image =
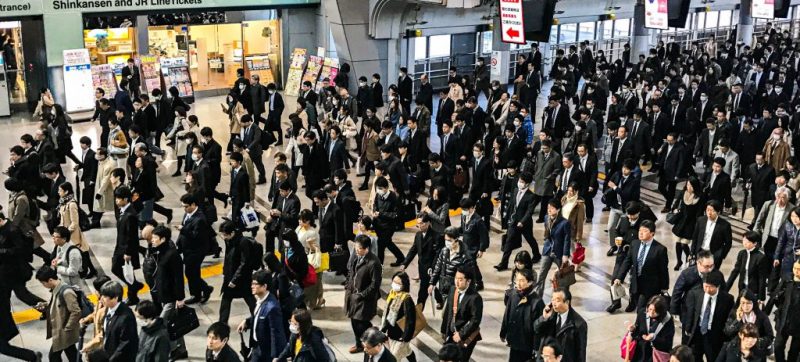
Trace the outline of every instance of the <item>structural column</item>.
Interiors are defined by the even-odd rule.
[[[496,17],[493,22],[491,58],[486,61],[491,70],[490,78],[492,81],[497,80],[502,84],[507,84],[510,70],[510,65],[511,61],[510,56],[510,44],[502,42],[502,29],[500,23],[500,19]]]
[[[745,45],[751,46],[752,42],[754,29],[753,20],[751,13],[752,0],[741,0],[741,4],[739,10],[739,19],[737,35],[737,43],[741,42]]]
[[[646,56],[651,47],[651,38],[649,29],[645,28],[645,16],[644,3],[638,0],[634,8],[633,28],[632,51],[630,62],[636,63],[639,56],[643,54]]]

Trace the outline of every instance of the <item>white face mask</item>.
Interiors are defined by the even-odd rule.
[[[448,249],[452,250],[455,244],[454,241],[449,240],[445,240],[445,245]]]
[[[270,90],[269,93],[271,95],[275,93],[275,91],[274,90]]]
[[[518,121],[514,121],[514,126],[517,127],[521,126],[521,123]]]
[[[527,184],[523,182],[518,182],[518,188],[519,190],[523,190],[527,188]]]
[[[576,125],[575,128],[576,131],[580,131],[581,129],[582,128],[578,125]]]
[[[465,216],[469,215],[469,211],[465,210],[462,210],[461,214]]]
[[[367,83],[365,82],[359,82],[360,86],[366,86]]]
[[[393,282],[391,285],[392,290],[396,292],[398,292],[402,290],[402,285]]]
[[[290,333],[295,334],[299,334],[299,326],[295,324],[291,324],[291,322],[289,326]]]
[[[240,90],[244,90],[246,87],[246,85],[244,84],[240,84],[239,87]]]
[[[286,248],[290,248],[291,247],[291,243],[288,241],[284,241],[283,243]]]
[[[192,160],[196,162],[200,159],[197,155],[193,154],[192,153],[191,159],[192,157]]]
[[[477,158],[481,158],[482,154],[481,152],[473,152],[473,154],[474,158],[479,159]]]
[[[705,101],[709,98],[706,96],[702,96],[700,97],[701,101]]]

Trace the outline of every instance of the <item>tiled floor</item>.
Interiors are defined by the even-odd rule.
[[[609,303],[609,274],[613,267],[613,259],[605,256],[608,244],[605,229],[607,214],[600,211],[602,205],[598,197],[595,203],[597,209],[593,224],[586,224],[587,258],[578,276],[578,284],[572,287],[575,308],[589,322],[588,355],[590,361],[613,361],[619,358],[618,345],[625,331],[625,322],[633,322],[635,315],[619,312],[611,316],[604,311]],[[486,289],[481,293],[484,299],[484,314],[481,330],[484,339],[478,345],[473,356],[473,361],[488,361],[499,358],[506,359],[508,349],[500,340],[498,336],[504,309],[503,294],[508,285],[511,272],[497,272],[491,267],[499,261],[500,234],[492,232],[490,249],[478,262],[484,274]],[[347,350],[354,340],[349,323],[343,312],[343,287],[339,286],[340,278],[330,275],[324,275],[326,304],[323,309],[313,313],[314,323],[322,328],[334,347],[340,361],[362,361],[361,355],[348,355]],[[223,146],[228,142],[227,118],[218,110],[221,97],[200,99],[192,108],[199,117],[201,126],[209,126],[214,130],[217,139]],[[205,328],[217,319],[220,297],[216,292],[208,303],[198,307],[202,326],[186,338],[189,348],[190,360],[203,360],[205,345]],[[85,233],[102,270],[110,271],[110,260],[115,234],[113,215],[106,215],[102,221],[104,228]],[[166,196],[162,204],[176,211],[175,223],[180,221],[182,216],[178,199],[183,189],[179,178],[170,176],[176,167],[173,154],[169,154],[159,168],[159,183]],[[431,314],[431,308],[427,308],[426,315],[430,325],[413,343],[419,361],[433,360],[441,342],[438,332],[442,313]],[[47,353],[50,343],[45,341],[45,323],[36,320],[20,324],[21,334],[11,343]],[[0,149],[5,150],[18,143],[19,135],[33,130],[33,124],[19,116],[11,119],[0,119],[3,130],[0,134]],[[74,124],[74,141],[85,135],[96,141],[99,134],[97,123]],[[673,243],[669,227],[660,216],[656,238],[667,246],[673,259]],[[395,235],[395,241],[404,252],[410,247],[414,230],[408,229]],[[655,210],[660,210],[664,200],[654,191],[644,191],[642,198]],[[244,302],[234,302],[230,325],[234,328],[246,314]],[[50,294],[34,280],[27,284],[35,294],[47,298]],[[731,255],[735,255],[740,247],[741,223],[735,223],[735,242]],[[388,279],[395,269],[387,266],[384,270],[383,291],[388,290]],[[13,310],[19,312],[29,308],[12,296]],[[211,275],[206,280],[218,289],[222,279],[220,275]],[[729,257],[721,268],[727,274],[732,267],[733,258]],[[272,165],[271,150],[263,155],[269,172]],[[540,241],[543,233],[542,224],[535,224],[535,235]],[[10,163],[4,154],[0,159],[0,169],[5,170]],[[258,186],[257,195],[265,199],[266,186]],[[218,190],[226,190],[229,177],[224,177]],[[219,259],[208,258],[206,266],[219,263]],[[239,336],[232,336],[232,343],[238,350]],[[0,200],[6,200],[8,193],[0,189]],[[68,166],[68,180],[74,180],[74,174]],[[304,207],[310,206],[309,200],[300,196]],[[359,198],[365,200],[368,196],[363,192],[357,192]],[[545,301],[550,299],[550,287],[545,291]],[[218,208],[221,215],[227,211],[219,203]],[[408,269],[412,275],[417,273],[414,265]],[[678,276],[672,270],[670,265],[672,282]],[[412,282],[414,296],[419,285]],[[646,184],[645,188],[655,190],[655,185]],[[34,263],[37,268],[41,262],[37,257]],[[227,162],[223,162],[223,168],[227,168]]]

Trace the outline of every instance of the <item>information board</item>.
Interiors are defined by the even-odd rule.
[[[665,30],[669,28],[668,21],[669,21],[668,10],[668,0],[645,0],[645,28],[660,29]]]
[[[66,111],[71,112],[86,111],[94,109],[95,104],[93,80],[89,52],[86,48],[63,50],[63,67],[66,104]]]
[[[526,44],[524,26],[522,0],[500,0],[500,5],[499,9],[501,28],[501,40],[507,43]]]
[[[307,50],[302,48],[295,48],[292,53],[292,55],[289,72],[287,78],[286,84],[284,90],[286,96],[295,96],[299,95],[299,90],[307,56]]]
[[[775,0],[752,0],[752,4],[751,13],[753,18],[774,19]]]

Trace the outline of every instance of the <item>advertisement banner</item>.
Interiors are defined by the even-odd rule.
[[[86,48],[63,50],[63,67],[66,102],[66,112],[86,111],[94,109],[94,89],[89,52]]]
[[[660,29],[666,30],[669,28],[668,23],[668,0],[645,0],[645,28]]]
[[[772,19],[774,18],[774,10],[775,4],[774,0],[752,0],[752,4],[751,13],[753,18]]]

